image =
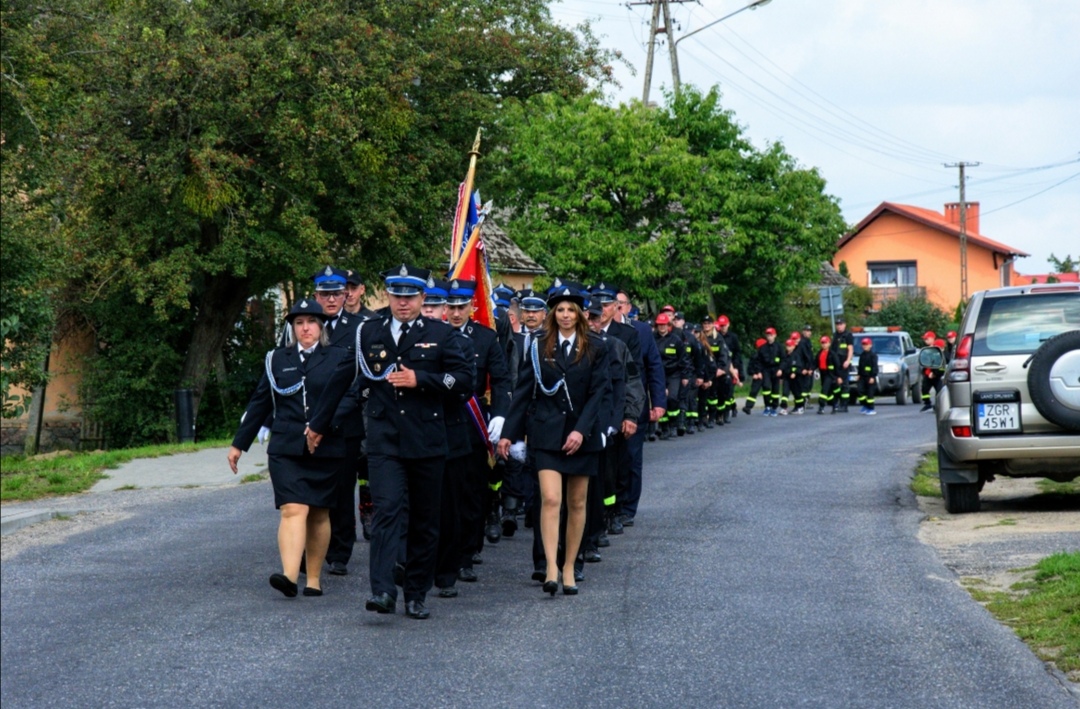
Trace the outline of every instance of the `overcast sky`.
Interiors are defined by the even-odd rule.
[[[740,13],[679,43],[678,54],[682,82],[706,89],[718,83],[724,101],[757,147],[778,140],[804,166],[818,167],[852,225],[885,200],[943,211],[944,202],[958,201],[958,170],[942,163],[982,163],[968,169],[967,200],[981,203],[981,234],[1032,254],[1016,263],[1020,273],[1047,273],[1049,255],[1080,257],[1080,0],[773,0],[767,5]],[[651,6],[610,0],[565,0],[551,4],[554,18],[571,26],[590,19],[604,46],[621,51],[632,68],[618,68],[621,87],[608,92],[612,105],[642,98]],[[747,4],[752,0],[704,0],[671,6],[676,39]],[[658,101],[673,84],[667,43],[657,48],[650,99]]]

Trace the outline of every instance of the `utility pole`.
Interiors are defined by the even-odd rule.
[[[645,0],[637,2],[632,2],[628,5],[652,5],[652,11],[651,22],[643,91],[643,104],[648,105],[651,84],[655,50],[658,35],[663,34],[667,36],[673,81],[674,91],[678,90],[680,76],[679,73],[677,56],[675,52],[675,41],[671,19],[670,4],[674,2],[678,4],[697,0]],[[661,11],[663,15],[663,26],[660,26]]]
[[[961,287],[961,302],[966,303],[968,299],[968,286],[966,212],[966,180],[965,171],[966,167],[977,167],[980,162],[968,162],[962,161],[957,163],[945,164],[945,167],[959,167],[959,217],[960,251]]]

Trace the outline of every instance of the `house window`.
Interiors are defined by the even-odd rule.
[[[869,262],[868,267],[868,283],[870,287],[893,288],[917,285],[917,271],[915,262]]]

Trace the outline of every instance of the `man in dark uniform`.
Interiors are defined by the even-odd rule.
[[[801,364],[805,365],[805,368],[800,370],[799,375],[801,392],[805,403],[809,402],[811,397],[814,379],[814,351],[812,337],[812,326],[809,322],[803,326],[798,346],[799,358]]]
[[[831,341],[831,349],[837,353],[841,361],[840,370],[842,379],[837,401],[838,406],[837,410],[841,413],[847,413],[850,399],[850,389],[849,374],[851,363],[855,355],[854,337],[846,328],[846,320],[842,315],[835,319],[836,328]]]
[[[686,375],[687,383],[683,385],[680,391],[680,408],[681,414],[677,431],[678,436],[695,433],[697,415],[697,394],[700,383],[697,368],[699,358],[696,351],[700,344],[686,327],[685,318],[682,312],[676,312],[671,315],[671,322],[674,332],[681,338],[686,360]]]
[[[765,330],[766,343],[758,348],[758,356],[761,369],[764,392],[765,407],[764,416],[777,416],[783,389],[781,367],[781,363],[784,353],[782,346],[776,340],[777,334],[775,328],[770,327]]]
[[[451,281],[447,301],[447,323],[472,341],[475,369],[474,390],[476,407],[471,417],[478,417],[468,429],[473,450],[461,479],[463,486],[459,491],[459,504],[462,538],[460,580],[470,582],[477,581],[474,565],[483,545],[485,513],[491,506],[489,484],[493,482],[491,436],[497,442],[509,406],[512,387],[504,349],[500,345],[495,331],[472,320],[473,301],[476,285],[474,281],[456,279]],[[487,398],[490,387],[490,404]]]
[[[730,422],[728,406],[733,403],[732,367],[731,356],[725,340],[717,328],[716,322],[707,316],[702,323],[702,329],[709,347],[713,363],[711,372],[712,386],[705,391],[705,426],[710,429],[715,425],[722,426],[725,422],[725,413]]]
[[[357,365],[371,393],[366,403],[367,435],[371,490],[375,505],[370,554],[370,579],[372,594],[364,608],[380,613],[395,613],[397,592],[393,576],[400,544],[400,524],[407,518],[407,546],[403,586],[407,616],[423,620],[430,615],[423,601],[433,582],[439,527],[441,483],[448,449],[444,406],[445,398],[456,395],[464,400],[473,393],[473,367],[464,350],[460,334],[447,325],[420,317],[424,287],[430,274],[425,270],[403,265],[385,278],[392,317],[364,322],[359,329],[357,360],[348,363],[350,375]],[[316,448],[341,395],[322,399],[310,425],[309,448]]]
[[[650,427],[656,423],[665,412],[667,404],[664,370],[651,326],[630,317],[635,310],[626,291],[621,289],[617,291],[616,306],[620,312],[616,319],[634,328],[637,335],[641,356],[640,360],[642,381],[647,395],[647,401],[637,421],[636,430],[628,440],[626,465],[628,473],[625,490],[619,490],[619,503],[621,510],[620,522],[625,527],[633,525],[642,490],[644,443]]]
[[[680,395],[682,387],[687,386],[689,382],[689,366],[687,352],[682,338],[672,330],[670,315],[666,312],[660,312],[656,318],[656,343],[665,372],[666,394],[669,407],[659,421],[661,432],[661,440],[670,440],[675,433],[674,429],[681,423]]]
[[[326,557],[329,574],[346,575],[356,539],[356,511],[354,494],[355,482],[363,471],[366,479],[366,461],[363,457],[362,446],[364,435],[364,424],[361,410],[357,407],[346,416],[334,419],[335,432],[340,432],[346,439],[346,454],[342,461],[341,475],[349,481],[341,490],[347,487],[348,493],[342,495],[339,504],[329,510],[331,537]],[[313,275],[315,297],[327,318],[325,327],[331,345],[346,349],[355,356],[355,332],[363,318],[345,312],[347,275],[346,271],[328,266]]]
[[[358,316],[364,320],[378,318],[377,313],[367,308],[364,302],[366,291],[365,283],[357,271],[351,269],[344,271],[346,280],[344,310],[348,313]]]
[[[724,393],[720,395],[721,407],[724,413],[724,423],[729,423],[731,419],[737,415],[738,410],[736,404],[734,391],[736,386],[741,382],[746,380],[740,342],[735,332],[731,330],[729,317],[722,314],[717,318],[716,325],[719,333],[724,340],[730,354],[731,363],[734,371],[727,381],[724,386]]]
[[[634,328],[619,321],[619,308],[617,302],[618,287],[602,282],[590,287],[590,298],[600,304],[599,321],[596,330],[602,337],[609,337],[619,340],[626,348],[628,355],[627,360],[623,366],[628,407],[633,413],[632,417],[620,419],[610,445],[615,449],[610,469],[614,472],[614,488],[603,492],[608,534],[623,534],[623,512],[620,500],[629,486],[630,464],[628,442],[637,431],[637,422],[644,406],[644,388],[641,375],[643,364],[640,338]],[[629,401],[630,397],[639,395],[641,400]],[[590,327],[595,324],[590,319]]]

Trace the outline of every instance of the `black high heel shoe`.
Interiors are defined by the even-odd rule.
[[[563,590],[563,595],[578,595],[579,591],[577,584],[572,586],[566,586],[564,583]]]
[[[545,593],[547,593],[553,597],[556,593],[558,589],[558,582],[553,580],[549,580],[544,582],[542,589]]]

